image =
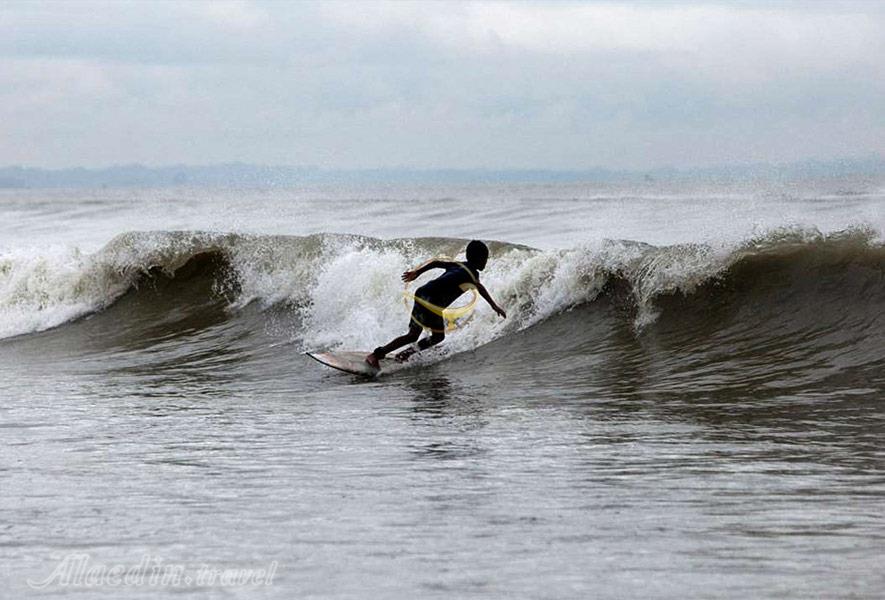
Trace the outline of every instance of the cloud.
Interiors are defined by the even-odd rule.
[[[151,164],[232,160],[337,166],[634,167],[859,156],[885,152],[885,13],[881,4],[749,3],[463,3],[349,2],[289,3],[232,1],[199,3],[108,2],[6,2],[0,9],[0,122],[4,123],[0,162],[52,166],[139,161]]]

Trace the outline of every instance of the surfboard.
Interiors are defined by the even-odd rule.
[[[369,353],[369,351],[341,351],[339,352],[306,352],[306,354],[322,364],[348,373],[372,377],[380,373],[382,369],[376,369],[365,362],[365,358]]]

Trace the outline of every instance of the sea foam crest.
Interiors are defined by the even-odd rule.
[[[462,257],[466,240],[439,238],[383,240],[358,236],[323,234],[303,237],[184,232],[138,232],[119,235],[97,252],[86,255],[75,248],[17,249],[0,252],[0,338],[43,330],[107,307],[128,290],[136,290],[144,277],[158,271],[170,276],[196,256],[208,254],[220,256],[230,277],[237,283],[230,314],[248,304],[288,307],[300,316],[298,335],[305,347],[371,348],[406,330],[409,320],[409,302],[403,302],[401,272],[439,254]],[[558,313],[596,299],[612,281],[620,281],[629,292],[637,331],[653,322],[657,316],[656,299],[665,294],[689,294],[729,270],[736,262],[752,257],[796,252],[882,252],[875,231],[862,228],[825,236],[813,229],[774,230],[737,244],[721,245],[688,244],[659,247],[632,241],[598,240],[567,249],[539,250],[506,243],[490,243],[493,253],[481,280],[509,314],[506,320],[499,319],[482,300],[470,322],[445,345],[453,350],[470,349],[499,337],[534,325]],[[411,288],[434,276],[430,272]]]
[[[208,251],[213,247],[220,247],[224,236],[166,233],[128,233],[117,237],[96,253],[86,254],[75,247],[33,248],[18,248],[0,252],[0,338],[45,330],[106,307],[135,285],[141,276],[155,268],[171,275],[196,253]]]

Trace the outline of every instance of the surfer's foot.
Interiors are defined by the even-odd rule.
[[[373,352],[367,355],[365,359],[365,362],[375,369],[380,369],[380,365],[379,360]]]
[[[398,362],[406,362],[416,351],[413,349],[407,349],[397,354],[395,358]]]

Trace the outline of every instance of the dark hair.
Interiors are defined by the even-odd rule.
[[[484,242],[477,240],[473,240],[466,246],[466,255],[468,262],[480,264],[484,264],[488,260],[489,250]]]

